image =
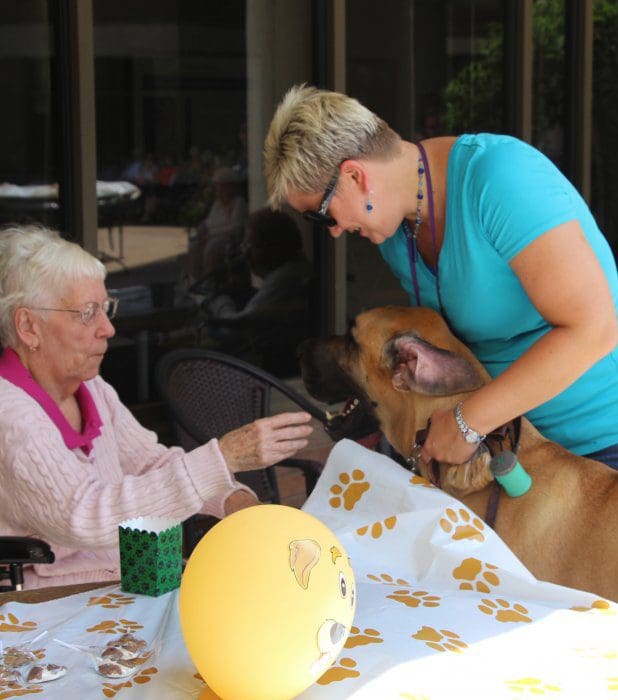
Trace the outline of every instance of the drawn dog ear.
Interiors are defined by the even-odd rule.
[[[456,353],[435,347],[412,333],[405,333],[394,338],[386,344],[384,350],[386,359],[393,372],[392,379],[394,388],[399,391],[408,391],[413,390],[425,395],[444,396],[478,389],[483,383],[483,379],[473,365],[464,357]]]

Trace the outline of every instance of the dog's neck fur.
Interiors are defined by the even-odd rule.
[[[614,534],[618,529],[618,511],[612,504],[618,502],[618,473],[598,463],[574,455],[558,445],[546,440],[526,419],[522,419],[522,426],[518,459],[533,479],[533,486],[527,498],[527,507],[522,511],[523,500],[501,494],[495,530],[537,578],[591,591],[613,600],[618,599],[618,555],[613,534],[614,549],[607,552],[608,575],[599,583],[598,561],[606,561],[602,554],[592,555],[596,547],[603,546],[592,541],[597,533],[609,528]],[[418,430],[425,427],[432,410],[453,407],[464,395],[427,400],[417,395],[397,394],[397,407],[394,401],[378,405],[378,413],[383,431],[390,443],[402,456],[407,457]],[[459,499],[481,518],[485,517],[492,487],[488,486],[480,491],[463,496]],[[584,512],[579,508],[582,496],[595,503]],[[591,536],[582,537],[582,528],[590,528]],[[420,464],[420,472],[427,478],[427,466]],[[578,559],[578,567],[573,566],[573,558]]]

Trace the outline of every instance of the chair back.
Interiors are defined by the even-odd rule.
[[[272,390],[280,392],[320,421],[325,422],[324,413],[285,383],[254,365],[222,353],[200,349],[181,349],[171,351],[162,357],[157,364],[156,379],[160,394],[170,410],[178,443],[188,450],[269,414]],[[280,502],[274,468],[263,469],[237,474],[237,479],[251,487],[262,501]]]

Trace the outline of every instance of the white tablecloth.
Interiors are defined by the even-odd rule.
[[[461,504],[388,460],[347,440],[334,447],[320,481],[304,508],[333,528],[350,556],[356,576],[358,606],[354,626],[340,657],[321,679],[299,697],[305,700],[348,698],[378,700],[396,699],[421,700],[564,698],[580,700],[618,699],[618,605],[586,593],[536,581],[493,532]],[[197,698],[204,686],[184,646],[178,622],[177,591],[155,599],[125,594],[113,587],[37,605],[8,604],[0,609],[0,640],[5,646],[35,638],[43,629],[49,632],[31,647],[47,661],[69,665],[69,673],[62,679],[29,689],[46,700],[130,697],[136,700]],[[127,630],[151,642],[160,634],[163,641],[161,652],[144,664],[132,678],[114,681],[95,674],[86,658],[51,641],[53,637],[77,644],[99,644]],[[0,683],[0,700],[17,696]]]

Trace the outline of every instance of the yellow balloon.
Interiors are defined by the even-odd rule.
[[[190,655],[208,686],[223,700],[289,700],[311,685],[334,661],[344,644],[353,621],[356,601],[354,575],[347,555],[332,531],[316,518],[300,510],[280,505],[260,505],[238,511],[222,520],[203,537],[190,557],[181,581],[179,600],[181,629]]]

